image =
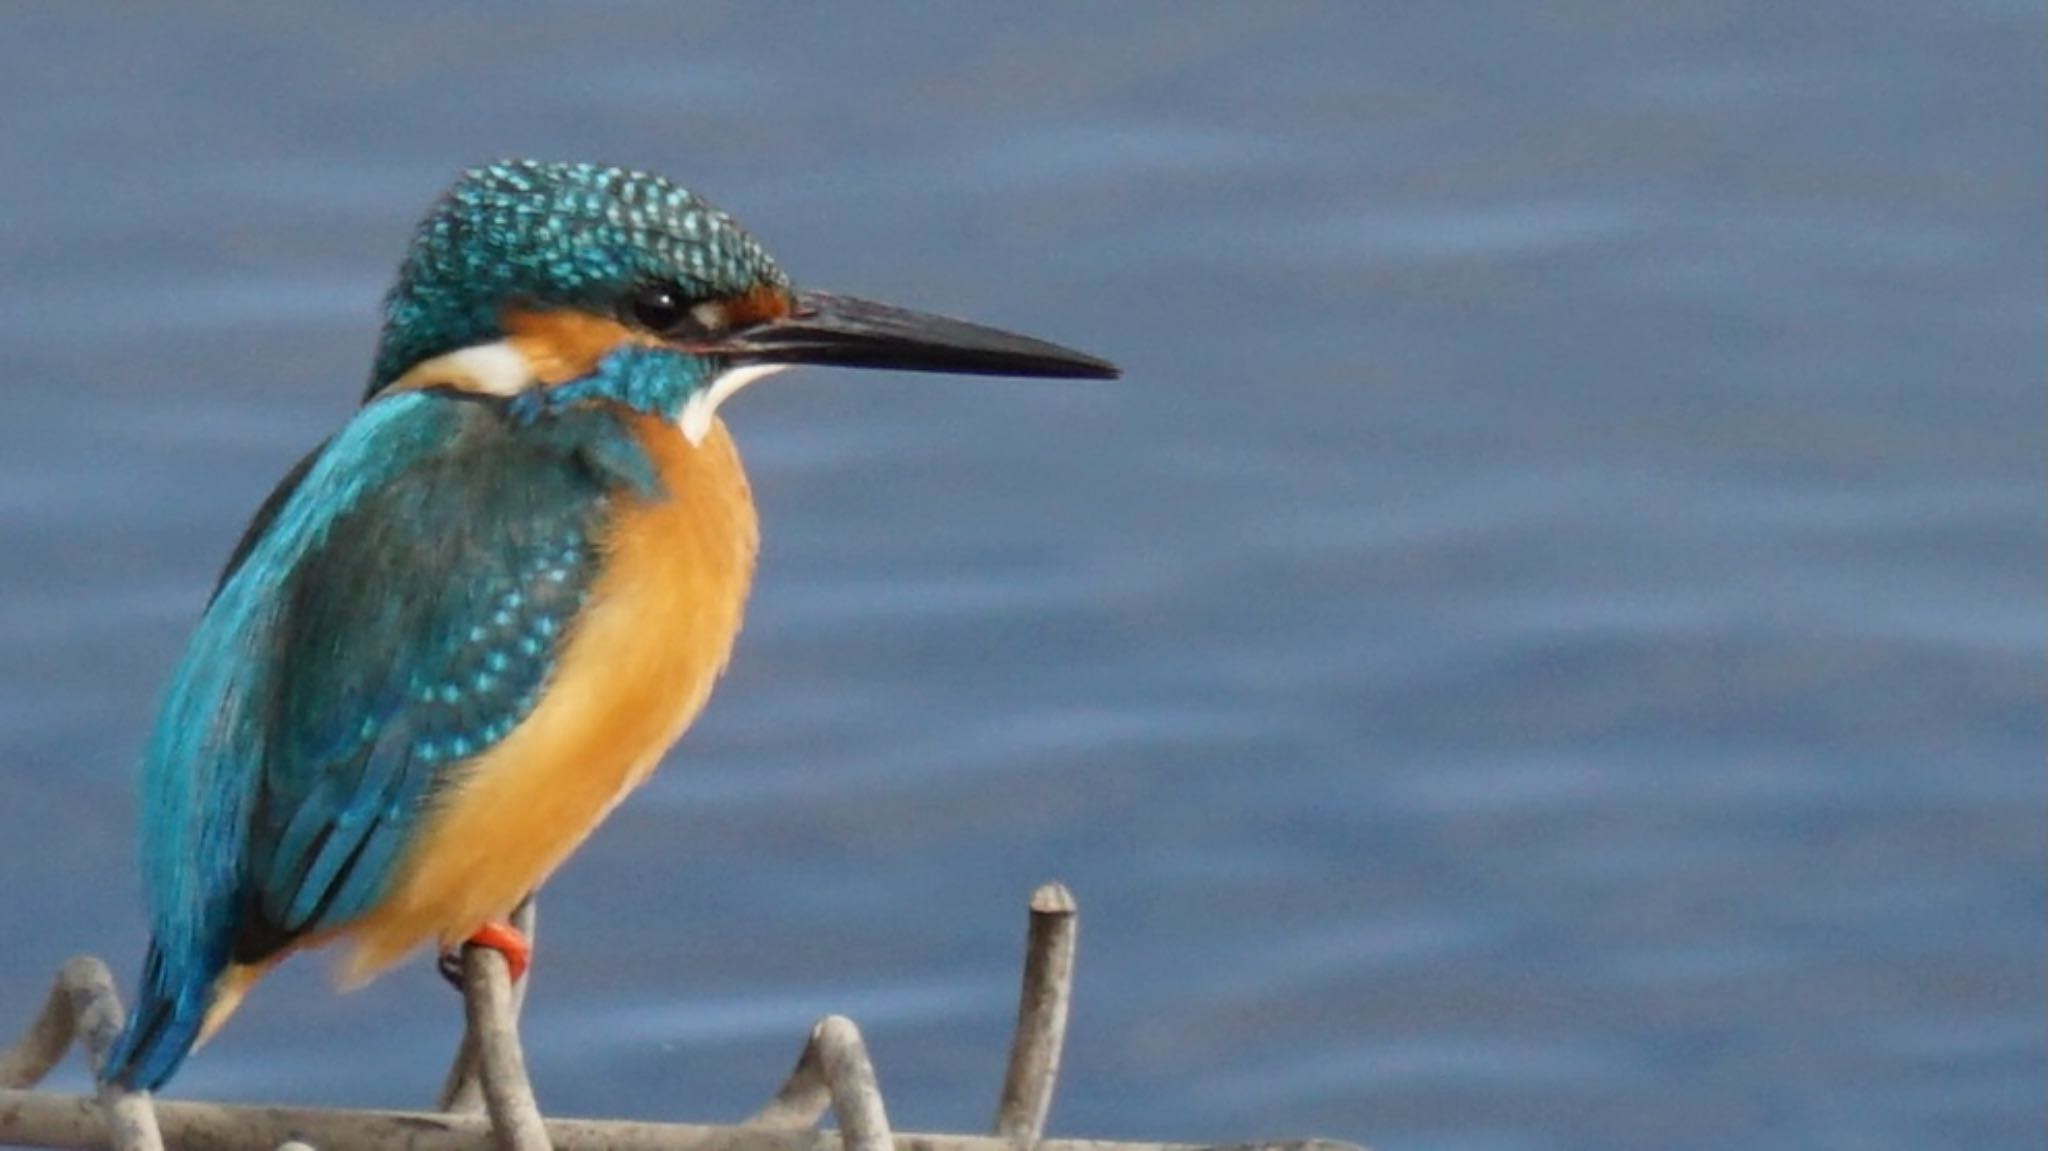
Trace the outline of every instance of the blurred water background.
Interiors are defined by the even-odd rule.
[[[1828,3],[1348,5],[11,5],[0,17],[0,355],[9,406],[0,437],[0,1033],[12,1036],[63,956],[93,949],[132,977],[143,933],[132,868],[130,775],[162,682],[242,521],[289,463],[347,415],[366,373],[376,302],[414,220],[460,165],[505,153],[617,161],[671,173],[747,220],[802,282],[978,317],[1107,353],[1128,369],[1114,387],[803,372],[751,391],[727,409],[756,479],[766,543],[749,625],[728,681],[682,749],[548,890],[528,1052],[545,1106],[564,1113],[730,1120],[766,1097],[816,1015],[843,1010],[866,1026],[899,1125],[975,1130],[993,1108],[1030,887],[1060,876],[1084,904],[1080,987],[1057,1132],[1131,1138],[1349,1137],[1389,1149],[2039,1147],[2044,1132],[2044,16],[2038,3]],[[406,1107],[426,1102],[456,1033],[456,1007],[423,962],[340,999],[305,960],[276,977],[175,1085],[179,1095]]]

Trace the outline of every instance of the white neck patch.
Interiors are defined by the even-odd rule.
[[[388,390],[452,387],[473,393],[503,397],[515,397],[533,386],[537,376],[525,355],[507,340],[466,347],[419,363],[395,381]],[[726,370],[693,392],[677,418],[680,428],[693,445],[699,445],[708,434],[721,403],[754,382],[786,369],[788,364],[750,364]]]
[[[710,430],[718,408],[725,400],[750,384],[784,369],[790,365],[776,364],[751,364],[729,369],[712,379],[708,384],[697,389],[686,402],[679,418],[681,430],[693,445],[700,445]]]
[[[535,374],[525,355],[509,342],[497,342],[474,345],[421,362],[410,369],[391,385],[392,390],[451,386],[472,393],[509,397],[526,390],[534,381]]]

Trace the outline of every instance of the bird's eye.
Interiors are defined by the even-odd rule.
[[[653,332],[668,333],[685,324],[690,317],[690,303],[674,286],[661,284],[650,284],[638,288],[627,302],[627,310],[635,323]]]

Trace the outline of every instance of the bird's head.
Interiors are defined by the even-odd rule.
[[[535,411],[602,401],[681,421],[693,440],[703,437],[720,402],[746,384],[786,366],[804,363],[976,374],[1105,378],[1117,374],[1112,364],[1072,350],[1012,333],[827,293],[798,291],[756,240],[727,215],[663,178],[620,168],[513,160],[472,169],[445,194],[421,224],[385,304],[385,325],[368,394],[416,388],[444,388],[512,398]]]

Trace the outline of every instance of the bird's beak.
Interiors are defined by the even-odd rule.
[[[818,292],[795,293],[789,313],[735,331],[719,341],[720,352],[736,365],[776,366],[802,364],[1017,377],[1116,378],[1120,369],[1105,360],[1046,341],[946,317],[903,309],[847,296]]]

